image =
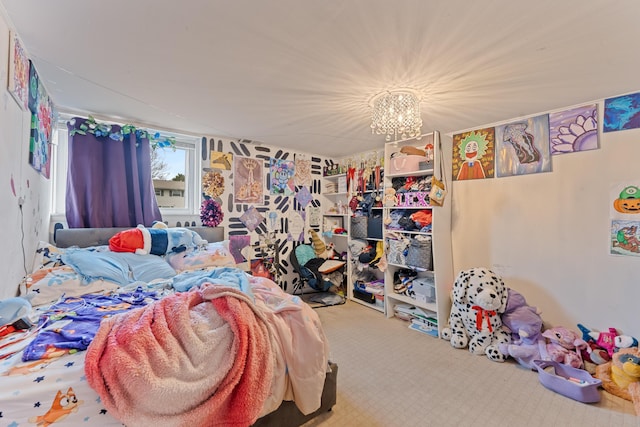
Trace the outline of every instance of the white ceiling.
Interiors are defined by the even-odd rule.
[[[371,134],[368,100],[379,91],[401,87],[415,88],[422,96],[423,133],[436,129],[443,134],[640,90],[640,2],[636,0],[490,0],[480,1],[458,0],[194,0],[172,1],[142,0],[55,0],[0,0],[10,26],[16,29],[55,103],[63,110],[82,112],[196,134],[246,139],[331,156],[341,156],[379,147],[385,137]]]

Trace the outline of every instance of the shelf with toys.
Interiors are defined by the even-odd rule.
[[[386,315],[390,318],[394,316],[411,321],[409,327],[439,337],[440,330],[447,324],[451,303],[449,295],[454,281],[450,231],[451,223],[451,197],[445,197],[442,206],[435,205],[429,197],[433,176],[446,182],[447,172],[443,166],[451,163],[452,148],[441,143],[439,131],[424,135],[420,138],[386,143],[385,148],[386,173],[384,177],[384,226],[383,230],[388,266],[384,274]],[[418,311],[420,316],[409,316],[406,312]]]

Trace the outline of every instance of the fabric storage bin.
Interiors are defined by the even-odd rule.
[[[388,263],[398,265],[406,265],[406,252],[410,242],[407,238],[402,237],[397,239],[387,239],[387,259]]]
[[[406,265],[427,270],[431,270],[432,261],[431,240],[431,236],[421,236],[412,238],[407,252],[406,261]]]
[[[414,155],[403,155],[398,155],[392,156],[389,167],[392,174],[411,173],[420,170],[420,162],[426,162],[427,160],[426,156]]]
[[[367,237],[373,239],[383,239],[382,230],[382,214],[369,217],[367,223]]]
[[[366,239],[368,231],[368,217],[364,216],[360,216],[356,217],[351,217],[351,237],[354,238]]]

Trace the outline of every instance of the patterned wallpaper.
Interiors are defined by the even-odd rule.
[[[265,253],[260,249],[255,247],[257,243],[271,232],[274,239],[278,262],[277,267],[278,274],[276,282],[286,291],[291,292],[298,281],[298,276],[293,270],[289,258],[294,248],[301,243],[300,239],[309,242],[309,216],[314,207],[322,214],[322,166],[333,164],[333,161],[313,154],[289,151],[271,146],[259,145],[247,140],[232,140],[214,137],[202,137],[201,152],[203,182],[202,197],[209,197],[219,202],[224,213],[224,218],[221,224],[225,229],[225,235],[232,240],[238,236],[247,236],[252,246],[248,252],[250,258],[260,258]],[[280,187],[277,181],[273,185],[270,167],[273,163],[295,165],[299,159],[307,161],[310,171],[306,185],[293,185]],[[262,177],[255,176],[254,181],[262,180],[262,197],[251,199],[247,192],[234,187],[246,186],[246,178],[240,177],[242,169],[236,165],[243,159],[254,159],[258,165],[262,167]],[[246,215],[253,207],[263,218],[252,231],[246,224]],[[303,234],[297,234],[302,224],[304,220]],[[238,202],[237,198],[245,198],[251,201]],[[300,195],[307,195],[308,189],[308,200],[301,199]],[[276,186],[279,192],[273,195]],[[292,185],[300,181],[294,180]]]

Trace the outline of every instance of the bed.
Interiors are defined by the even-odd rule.
[[[41,242],[35,255],[33,272],[20,284],[20,293],[31,300],[33,309],[23,321],[32,322],[32,328],[0,337],[0,416],[2,424],[14,427],[30,425],[97,425],[101,426],[170,425],[208,426],[221,425],[298,426],[331,409],[336,402],[337,365],[329,361],[329,346],[316,313],[296,296],[285,293],[270,279],[251,276],[236,268],[220,227],[166,230],[168,234],[192,235],[197,244],[169,244],[165,254],[116,252],[107,247],[110,237],[123,235],[132,229],[58,229],[55,235],[55,245]]]

